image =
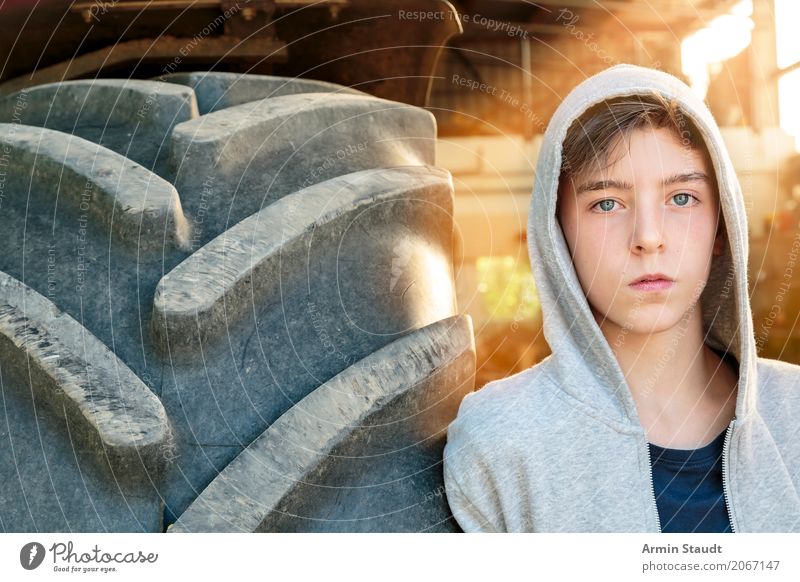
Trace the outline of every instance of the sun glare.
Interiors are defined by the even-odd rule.
[[[777,67],[784,68],[800,61],[800,39],[797,34],[796,24],[800,15],[800,4],[795,0],[775,0],[776,52]],[[778,83],[778,93],[780,125],[782,129],[795,138],[795,148],[800,152],[800,112],[796,106],[800,99],[800,68],[780,76]]]
[[[711,20],[706,27],[697,31],[683,40],[681,47],[682,71],[689,78],[692,89],[700,96],[705,98],[710,80],[710,72],[720,67],[722,62],[735,56],[745,49],[751,43],[754,24],[751,18],[752,12],[752,0],[743,0],[732,7],[730,12]]]

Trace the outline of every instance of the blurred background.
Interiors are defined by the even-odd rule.
[[[743,187],[750,227],[750,283],[758,354],[800,364],[800,283],[792,267],[800,244],[800,159],[798,149],[800,130],[800,3],[795,0],[537,0],[372,0],[118,0],[114,1],[0,0],[1,95],[32,85],[66,79],[101,77],[149,78],[160,73],[203,69],[306,77],[337,82],[380,96],[428,108],[438,121],[437,164],[452,172],[455,188],[455,274],[460,309],[473,317],[478,351],[476,387],[532,366],[550,352],[541,330],[541,312],[527,254],[526,225],[535,166],[544,129],[556,106],[577,83],[599,71],[621,62],[660,68],[683,79],[707,102],[721,129]],[[178,56],[175,47],[192,47]]]

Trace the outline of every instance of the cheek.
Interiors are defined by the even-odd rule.
[[[609,292],[612,296],[618,280],[624,270],[625,253],[621,251],[627,248],[624,230],[611,222],[593,217],[579,217],[576,208],[565,208],[561,216],[560,224],[573,264],[579,282],[585,294],[595,299],[603,299]]]
[[[692,214],[691,217],[685,220],[676,220],[673,225],[673,231],[676,236],[674,240],[680,247],[684,251],[688,252],[692,250],[699,252],[712,249],[717,233],[716,215],[711,212],[705,211]]]
[[[624,229],[614,225],[609,221],[598,219],[592,220],[577,221],[574,236],[574,244],[575,254],[580,257],[581,262],[586,263],[596,268],[602,268],[605,263],[613,262],[614,258],[619,256],[621,250],[626,248]]]
[[[585,294],[599,297],[605,294],[607,289],[614,286],[623,266],[616,263],[621,257],[619,249],[610,239],[607,231],[591,232],[587,229],[580,232],[573,256],[573,262],[577,275]]]

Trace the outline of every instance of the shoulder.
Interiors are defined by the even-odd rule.
[[[800,366],[785,361],[761,357],[757,357],[757,363],[759,374],[764,373],[774,376],[783,376],[790,375],[800,378]]]
[[[800,404],[800,366],[787,362],[766,358],[758,357],[757,362],[758,384],[759,399],[787,398]]]
[[[759,357],[757,359],[757,369],[759,377],[759,385],[772,381],[776,381],[782,384],[784,381],[796,384],[800,381],[800,366],[792,363],[774,359]]]
[[[462,400],[456,418],[448,427],[447,446],[452,450],[467,451],[482,458],[493,458],[500,450],[507,454],[520,443],[527,443],[528,448],[542,439],[535,438],[535,433],[552,434],[552,429],[549,425],[548,418],[557,418],[560,414],[550,411],[555,391],[552,376],[548,373],[549,363],[547,358],[536,365],[511,376],[490,382],[480,389],[465,396]]]
[[[758,380],[757,385],[757,405],[760,415],[771,425],[785,421],[794,424],[797,417],[800,413],[800,366],[791,363],[765,358],[757,358],[757,365]]]
[[[545,359],[534,366],[508,377],[492,381],[477,391],[467,394],[462,401],[458,411],[457,420],[464,426],[474,423],[483,424],[490,420],[501,421],[508,421],[518,416],[524,416],[527,409],[535,405],[550,392],[553,386],[548,371],[549,360]]]
[[[765,358],[758,358],[757,362],[758,370],[758,380],[757,407],[760,418],[766,426],[775,442],[789,464],[797,461],[790,461],[793,454],[795,459],[800,455],[797,444],[797,420],[800,415],[800,366],[791,363]]]

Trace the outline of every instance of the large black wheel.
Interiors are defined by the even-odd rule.
[[[449,173],[434,166],[435,122],[430,112],[325,82],[223,73],[183,73],[152,80],[85,80],[36,86],[0,100],[0,246],[0,379],[2,383],[0,528],[6,531],[213,531],[451,531],[457,528],[447,508],[441,473],[441,455],[447,427],[474,378],[474,348],[470,319],[457,313],[452,266],[452,185]]]

